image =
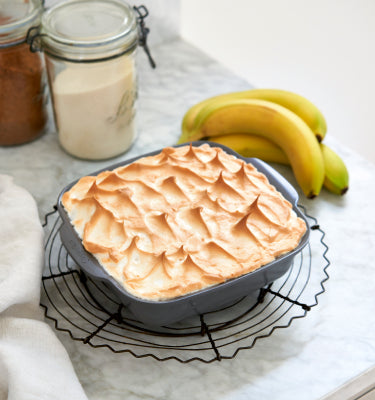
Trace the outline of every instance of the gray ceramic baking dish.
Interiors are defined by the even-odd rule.
[[[309,228],[305,233],[297,247],[292,251],[282,256],[252,272],[217,285],[170,300],[160,301],[151,301],[135,297],[126,291],[114,278],[110,276],[92,255],[85,250],[79,237],[70,222],[67,214],[61,202],[61,196],[77,182],[76,180],[63,189],[58,198],[58,210],[63,222],[60,231],[60,237],[67,251],[83,272],[94,280],[104,282],[109,289],[119,300],[139,321],[149,326],[159,326],[168,325],[194,315],[202,314],[219,309],[232,303],[252,292],[256,291],[284,275],[291,266],[294,256],[302,250],[309,240]],[[244,158],[229,148],[215,143],[196,141],[192,143],[194,147],[206,143],[212,146],[220,147],[227,152],[255,166],[258,170],[266,175],[270,183],[274,185],[291,203],[296,214],[306,222],[306,226],[309,226],[306,218],[297,206],[298,194],[288,181],[266,163],[258,159],[252,158]],[[92,173],[93,176],[105,170],[112,170],[120,166],[132,163],[142,157],[158,154],[162,150],[158,150],[110,166],[102,170]]]

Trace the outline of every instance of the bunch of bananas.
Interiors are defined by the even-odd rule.
[[[330,148],[322,142],[326,134],[327,129],[325,119],[317,107],[304,97],[288,91],[271,89],[255,89],[225,94],[207,99],[191,107],[184,116],[182,123],[182,132],[178,144],[196,140],[206,139],[229,147],[245,157],[255,157],[265,161],[286,164],[291,166],[296,179],[302,190],[309,199],[318,195],[323,187],[336,194],[343,195],[348,189],[349,177],[347,169],[342,159]]]

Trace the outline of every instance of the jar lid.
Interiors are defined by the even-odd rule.
[[[40,33],[42,49],[47,53],[57,57],[80,61],[100,59],[118,55],[130,50],[137,45],[138,39],[137,19],[133,10],[128,4],[118,0],[75,0],[59,4],[45,12],[42,18]]]
[[[28,29],[32,26],[39,24],[40,15],[44,9],[40,0],[1,0],[0,5],[0,44],[12,44],[15,42],[21,42],[25,40]]]

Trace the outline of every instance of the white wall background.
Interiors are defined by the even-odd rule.
[[[329,133],[375,164],[375,0],[230,0],[181,0],[181,34],[185,39],[212,56],[257,87],[273,87],[294,91],[308,98],[316,104],[326,116]]]

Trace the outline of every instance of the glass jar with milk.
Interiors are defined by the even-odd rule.
[[[63,149],[70,154],[79,158],[93,160],[107,159],[125,152],[132,144],[136,134],[135,118],[137,90],[136,85],[136,75],[135,54],[139,39],[139,30],[137,17],[133,8],[119,0],[77,0],[59,3],[44,13],[41,24],[36,33],[30,32],[29,39],[32,49],[43,50],[45,57],[56,127],[58,132],[59,141]]]

